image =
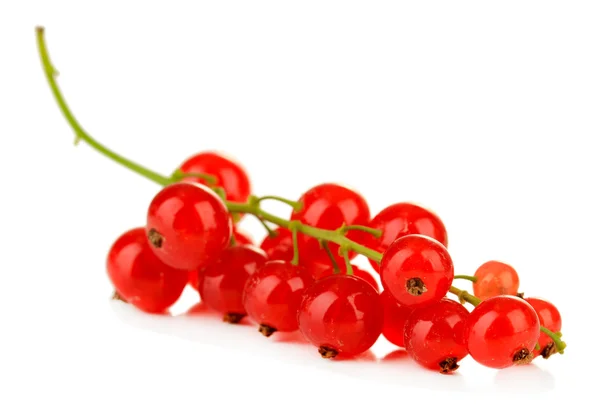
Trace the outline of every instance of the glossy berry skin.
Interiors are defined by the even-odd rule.
[[[369,272],[365,271],[354,265],[352,265],[352,276],[362,279],[367,282],[379,293],[379,286],[375,278]],[[319,275],[318,280],[336,274],[336,273],[332,265]]]
[[[298,220],[307,225],[329,230],[333,230],[345,225],[367,225],[370,219],[370,210],[364,197],[353,190],[342,185],[330,183],[325,183],[313,187],[302,195],[299,200],[302,204],[301,210],[292,213],[291,220]],[[329,259],[325,250],[321,248],[318,240],[303,234],[298,234],[299,247],[302,259],[315,261],[325,264],[329,263]],[[329,246],[333,254],[342,262],[342,258],[338,256],[339,246],[330,242]],[[364,235],[366,232],[350,231],[347,235],[350,239],[357,240],[359,235]],[[355,254],[349,253],[352,258]]]
[[[393,296],[392,297],[388,291],[383,291],[380,295],[380,297],[384,312],[384,320],[382,332],[383,336],[391,343],[399,347],[405,347],[404,334],[405,325],[408,318],[414,309],[410,307],[400,305]]]
[[[383,255],[380,271],[383,287],[401,304],[407,306],[423,306],[440,301],[447,293],[451,286],[454,275],[454,268],[452,260],[446,248],[439,242],[429,237],[422,235],[410,235],[399,238],[392,243]]]
[[[562,319],[560,313],[555,305],[544,299],[532,297],[523,299],[533,307],[537,314],[540,322],[540,325],[555,333],[561,331],[562,325]],[[534,357],[541,355],[547,358],[554,352],[553,348],[554,344],[549,336],[541,331],[538,342],[540,346],[540,349],[534,349]]]
[[[199,153],[189,158],[183,162],[179,169],[184,173],[193,173],[208,174],[213,176],[217,179],[217,184],[207,184],[206,180],[196,177],[185,177],[183,181],[190,182],[194,182],[206,185],[216,185],[224,188],[228,200],[241,203],[246,202],[251,193],[251,186],[248,175],[244,168],[236,160],[222,153],[209,151]]]
[[[518,297],[507,295],[502,295],[487,299],[474,308],[466,322],[466,332],[467,348],[470,354],[476,361],[485,366],[498,369],[506,368],[515,364],[528,363],[533,357],[533,351],[540,335],[540,322],[534,309],[529,303]]]
[[[291,261],[293,257],[293,241],[291,232],[285,228],[275,228],[276,235],[271,238],[268,234],[261,243],[260,248],[265,251],[270,260],[278,260]]]
[[[407,353],[418,363],[426,368],[439,371],[443,373],[450,373],[459,368],[458,362],[468,355],[465,334],[465,324],[470,312],[458,302],[444,298],[437,303],[422,308],[416,309],[409,316],[404,329],[404,337]]]
[[[174,268],[189,270],[197,269],[206,265],[216,258],[230,243],[232,232],[232,222],[226,207],[218,195],[208,188],[199,184],[182,182],[172,184],[165,187],[157,194],[151,202],[148,210],[146,231],[154,253],[165,263]]]
[[[318,347],[322,357],[331,358],[339,354],[354,356],[362,353],[371,348],[381,334],[383,323],[383,308],[379,299],[379,295],[372,286],[363,280],[350,276],[340,274],[318,280],[306,290],[300,306],[298,317],[299,329],[302,334],[309,342]]]
[[[418,234],[428,236],[438,241],[444,246],[448,247],[448,237],[446,228],[440,217],[432,211],[422,206],[413,203],[405,202],[401,202],[389,206],[385,208],[372,218],[368,227],[383,231],[381,237],[377,238],[369,234],[362,234],[361,241],[364,245],[380,252],[384,252],[395,240],[401,237],[412,234]],[[371,265],[377,272],[379,265],[375,261],[370,260]]]
[[[172,268],[160,261],[151,249],[146,236],[145,229],[141,227],[130,230],[123,234],[114,242],[109,251],[106,264],[109,278],[119,295],[127,302],[141,310],[150,313],[163,313],[179,299],[189,279],[189,272]]]
[[[253,245],[254,243],[251,237],[246,233],[236,228],[234,228],[233,232],[233,236],[235,240],[236,245]]]
[[[202,300],[208,307],[225,315],[242,317],[247,314],[242,300],[246,281],[260,268],[267,262],[267,256],[261,249],[247,245],[229,247],[224,250],[216,260],[204,269],[199,271],[199,292]]]
[[[499,295],[517,295],[519,287],[519,278],[517,273],[513,267],[505,263],[492,260],[481,265],[477,270],[474,275],[477,279],[473,284],[473,291],[475,296],[483,300]]]
[[[246,312],[252,320],[268,330],[261,330],[267,337],[274,331],[280,331],[287,332],[297,330],[298,326],[297,316],[303,293],[314,281],[314,277],[304,268],[300,266],[295,266],[288,262],[279,260],[267,262],[246,281],[243,297],[243,304]]]

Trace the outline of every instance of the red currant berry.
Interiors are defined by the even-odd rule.
[[[230,247],[224,250],[215,261],[199,272],[199,291],[202,301],[212,309],[224,314],[224,322],[237,323],[247,314],[242,301],[244,289],[247,280],[260,268],[267,262],[267,256],[261,249],[247,245]]]
[[[236,228],[234,228],[233,233],[233,235],[236,245],[253,245],[254,243],[251,237],[246,233]]]
[[[480,266],[477,270],[474,275],[478,279],[473,284],[474,295],[482,300],[485,300],[492,297],[500,295],[517,295],[519,287],[519,278],[517,273],[513,267],[505,263],[497,261],[488,261]]]
[[[149,206],[147,218],[147,234],[154,252],[163,262],[175,268],[189,270],[200,268],[213,260],[229,245],[232,233],[232,223],[226,207],[222,200],[211,189],[199,184],[182,182],[173,184],[165,187],[156,195]]]
[[[370,219],[370,211],[366,200],[354,190],[338,184],[326,183],[314,187],[303,194],[299,200],[302,204],[302,208],[292,214],[291,219],[300,221],[305,224],[327,230],[334,230],[344,225],[367,225]],[[318,240],[303,234],[298,234],[299,251],[303,260],[313,260],[325,264],[330,262],[327,253],[320,245]],[[346,235],[353,240],[357,240],[357,236],[364,234],[366,232],[351,231]],[[339,250],[339,246],[330,243],[330,249],[336,255]],[[339,260],[343,262],[342,258],[338,256]],[[351,257],[356,255],[350,252]]]
[[[438,241],[444,246],[448,246],[448,238],[446,229],[444,224],[438,215],[432,211],[426,208],[416,204],[405,202],[401,202],[387,207],[377,214],[369,223],[369,227],[382,231],[381,237],[377,238],[369,234],[365,234],[361,235],[361,242],[368,247],[378,251],[383,252],[397,239],[406,235],[417,234],[428,236]],[[371,265],[377,272],[379,266],[375,261],[370,260]]]
[[[412,312],[413,308],[401,305],[397,301],[388,291],[383,291],[380,296],[384,312],[384,320],[382,334],[389,342],[399,347],[405,347],[404,334],[404,330],[407,319]]]
[[[362,279],[372,285],[375,290],[379,293],[379,286],[375,278],[369,272],[365,271],[354,265],[352,265],[352,276]],[[336,274],[335,269],[331,266],[319,275],[321,276],[317,279],[321,279]]]
[[[294,265],[285,261],[278,260],[267,262],[247,280],[243,295],[243,303],[245,310],[250,318],[260,325],[259,331],[267,337],[276,331],[287,332],[297,330],[298,326],[297,316],[303,293],[314,281],[314,277],[303,267]]]
[[[221,153],[213,152],[202,152],[191,157],[182,163],[179,169],[184,173],[195,173],[212,175],[217,179],[217,184],[207,184],[206,180],[195,177],[185,177],[185,181],[194,182],[209,185],[216,185],[224,188],[228,200],[241,203],[246,202],[251,192],[251,186],[248,175],[242,166],[232,158]]]
[[[466,323],[466,330],[467,348],[471,356],[482,365],[499,369],[509,367],[515,364],[529,363],[533,358],[533,351],[540,335],[540,323],[534,308],[521,298],[508,295],[501,295],[482,301],[471,313]]]
[[[544,299],[529,297],[524,299],[527,302],[533,307],[537,314],[540,322],[540,325],[555,333],[561,331],[562,325],[562,318],[556,306],[548,301]],[[556,353],[556,349],[552,340],[546,333],[540,333],[539,341],[540,349],[534,349],[534,357],[541,355],[545,358],[549,358],[552,354]]]
[[[468,310],[458,302],[445,298],[439,302],[422,308],[416,309],[409,316],[404,329],[404,338],[407,352],[416,362],[429,369],[438,370],[442,373],[450,373],[459,368],[458,362],[468,355],[465,336],[465,324],[469,314]]]
[[[299,330],[306,339],[314,345],[319,347],[320,354],[325,358],[332,358],[340,354],[352,356],[360,354],[371,348],[381,334],[383,323],[383,310],[378,294],[371,285],[363,280],[350,276],[340,274],[328,277],[317,281],[310,287],[305,292],[301,303],[298,316]]]
[[[429,237],[422,235],[409,235],[400,238],[393,242],[383,254],[380,271],[383,287],[401,304],[407,306],[423,306],[437,302],[445,296],[450,288],[454,275],[454,269],[452,260],[446,248],[439,242]]]
[[[107,269],[108,275],[115,289],[123,300],[146,312],[153,313],[162,313],[172,306],[180,297],[189,279],[189,272],[175,269],[161,262],[152,250],[148,242],[144,228],[140,227],[128,231],[119,237],[113,244],[109,251],[107,259]]]
[[[273,237],[267,235],[262,242],[260,246],[266,253],[270,260],[278,260],[291,261],[293,258],[293,245],[292,234],[287,228],[277,228]]]

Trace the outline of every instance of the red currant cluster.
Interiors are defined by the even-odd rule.
[[[44,71],[61,110],[80,141],[84,141],[106,156],[163,186],[149,204],[145,226],[132,229],[119,237],[108,252],[107,269],[117,297],[147,313],[163,313],[179,300],[187,284],[195,289],[205,305],[223,315],[225,322],[236,323],[247,316],[266,337],[276,332],[298,331],[327,358],[358,355],[370,349],[382,335],[393,344],[404,348],[415,361],[427,368],[449,373],[457,369],[459,361],[468,355],[481,364],[497,369],[531,362],[536,356],[549,357],[555,352],[562,353],[567,345],[561,340],[561,316],[553,304],[538,298],[522,298],[517,272],[509,265],[496,261],[485,262],[473,275],[456,275],[448,247],[447,231],[441,219],[432,211],[415,204],[404,202],[391,205],[373,216],[365,199],[357,192],[340,184],[324,183],[309,189],[297,201],[275,196],[255,197],[252,193],[248,175],[237,162],[216,152],[204,152],[188,158],[169,178],[154,172],[109,150],[92,138],[76,121],[59,89],[40,27],[37,34]],[[268,234],[258,246],[239,228],[239,219],[252,215],[266,227]],[[289,218],[278,217],[260,208],[263,200],[276,200],[291,207]],[[367,256],[377,278],[352,263],[357,256]],[[474,295],[453,286],[455,278],[473,281]],[[456,295],[458,302],[448,298],[448,294]],[[464,303],[475,306],[470,312]]]
[[[277,332],[299,331],[326,358],[357,355],[369,350],[381,335],[397,346],[404,347],[412,358],[425,367],[448,374],[458,368],[458,362],[469,354],[478,362],[493,369],[528,363],[539,354],[546,358],[565,347],[556,334],[561,330],[561,317],[555,306],[545,300],[520,297],[518,275],[510,265],[496,261],[485,262],[472,276],[455,275],[445,225],[434,212],[418,205],[404,202],[391,205],[372,217],[366,200],[357,192],[340,184],[328,183],[318,185],[305,192],[297,201],[271,196],[260,198],[251,195],[250,181],[244,169],[232,159],[213,152],[202,152],[185,161],[173,176],[173,182],[160,190],[149,205],[146,225],[127,232],[116,241],[108,254],[108,274],[120,298],[149,313],[163,313],[177,301],[188,284],[194,288],[208,307],[222,314],[225,322],[236,323],[248,315],[265,337]],[[239,229],[238,219],[245,214],[255,215],[270,232],[258,246]],[[259,206],[264,199],[275,199],[291,206],[292,212],[287,220],[265,213]],[[360,252],[368,257],[379,276],[383,292],[374,276],[351,263]],[[473,280],[474,297],[452,286],[453,279]],[[463,304],[466,300],[477,306],[470,312]],[[448,299],[448,292],[457,294],[459,301]]]

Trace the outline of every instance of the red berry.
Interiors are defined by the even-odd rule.
[[[383,291],[380,296],[381,301],[384,311],[384,320],[382,334],[391,343],[399,347],[405,347],[404,334],[404,330],[407,319],[412,312],[413,308],[401,305],[397,301],[388,291]]]
[[[502,369],[517,364],[529,363],[533,357],[533,351],[540,335],[540,323],[537,315],[533,307],[521,298],[508,295],[502,295],[487,299],[479,304],[471,313],[466,323],[467,348],[471,356],[479,363],[492,368]]]
[[[538,298],[529,297],[524,299],[527,302],[533,307],[537,314],[540,322],[540,325],[555,333],[561,331],[562,325],[562,319],[560,313],[555,305],[546,300]],[[546,359],[556,352],[553,340],[547,335],[548,334],[541,332],[538,342],[541,349],[534,349],[534,357],[541,355]]]
[[[287,228],[277,228],[275,231],[276,235],[272,237],[268,235],[265,237],[260,246],[266,253],[270,260],[278,260],[291,261],[293,258],[293,245],[292,234]]]
[[[298,326],[297,316],[303,293],[314,281],[314,277],[304,268],[300,266],[295,266],[288,262],[278,260],[267,262],[246,281],[243,297],[243,303],[245,310],[250,318],[260,325],[260,332],[268,337],[275,331],[287,332],[297,330]]]
[[[369,234],[363,234],[361,237],[361,242],[372,249],[383,252],[397,239],[404,236],[412,234],[418,234],[428,236],[438,241],[444,246],[448,246],[448,238],[446,229],[444,224],[438,215],[432,211],[426,208],[416,204],[405,202],[391,205],[385,208],[376,215],[369,223],[369,227],[383,231],[381,237],[377,238]],[[378,271],[378,265],[375,261],[370,260],[371,265]]]
[[[140,227],[128,231],[119,237],[113,244],[109,251],[107,259],[107,269],[108,275],[116,291],[125,301],[146,312],[153,313],[162,313],[173,305],[180,297],[189,278],[189,272],[170,267],[159,260],[152,250],[148,242],[144,228]]]
[[[325,183],[314,187],[303,194],[299,200],[302,204],[302,208],[292,214],[291,219],[300,221],[305,224],[323,229],[333,230],[345,225],[367,225],[370,219],[370,211],[366,199],[353,190],[339,184]],[[320,247],[318,240],[303,234],[299,234],[298,239],[301,259],[311,260],[326,264],[330,262],[326,251]],[[343,263],[343,258],[338,256],[339,246],[335,244],[329,243],[330,248],[333,254]],[[359,235],[365,234],[365,232],[351,231],[346,236],[355,241]],[[351,253],[351,257],[356,255]]]
[[[354,265],[352,265],[352,273],[351,275],[363,280],[369,283],[379,293],[379,286],[375,278],[369,272],[365,271]],[[328,268],[319,275],[318,280],[336,274],[335,269],[331,266]]]
[[[299,329],[305,338],[314,345],[319,347],[319,351],[324,358],[331,358],[339,354],[354,356],[362,353],[371,348],[381,334],[383,323],[383,310],[378,294],[371,285],[363,280],[350,276],[340,274],[328,277],[317,281],[306,290],[300,306],[298,317]]]
[[[182,182],[166,186],[153,199],[148,210],[146,230],[154,252],[163,262],[175,268],[189,270],[200,268],[213,260],[229,245],[232,232],[232,223],[226,207],[222,200],[211,189],[199,184]]]
[[[517,273],[513,267],[505,263],[497,261],[488,261],[480,266],[477,270],[474,275],[478,279],[473,284],[474,295],[482,300],[501,295],[517,295],[519,287],[519,278]]]
[[[470,313],[462,304],[444,297],[440,302],[413,311],[406,322],[404,333],[404,338],[407,352],[416,362],[429,369],[438,370],[442,373],[450,373],[459,368],[458,362],[468,355],[465,336],[465,323]]]
[[[380,271],[383,286],[400,304],[408,306],[423,306],[437,302],[445,296],[450,288],[454,275],[454,269],[452,260],[446,248],[439,242],[429,237],[422,235],[409,235],[400,238],[393,242],[383,254]]]
[[[202,152],[187,159],[179,168],[183,173],[193,173],[208,174],[213,176],[217,179],[217,184],[209,184],[203,179],[195,177],[185,177],[184,181],[194,182],[209,185],[216,185],[224,188],[228,200],[241,203],[246,202],[251,192],[251,185],[247,174],[243,167],[236,161],[232,158],[221,153],[213,152]]]
[[[204,269],[199,271],[199,290],[202,301],[212,309],[224,314],[224,320],[234,323],[239,321],[247,314],[242,301],[244,289],[247,280],[260,268],[267,262],[267,256],[261,249],[247,245],[230,247],[224,250],[216,260]]]
[[[246,233],[236,228],[234,228],[233,232],[233,236],[237,245],[253,245],[254,243],[251,237]]]

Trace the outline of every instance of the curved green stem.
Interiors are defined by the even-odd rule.
[[[476,282],[477,281],[477,277],[472,276],[468,275],[456,275],[455,274],[454,279],[461,279],[468,280],[472,282]]]
[[[373,228],[362,225],[344,225],[339,229],[341,234],[342,233],[344,234],[351,230],[356,230],[365,232],[370,234],[377,238],[381,237],[383,231],[378,229]]]
[[[566,347],[567,346],[565,342],[561,340],[561,338],[562,334],[555,333],[546,328],[542,326],[540,326],[540,330],[551,338],[555,345],[555,347],[558,353],[563,354]]]
[[[282,197],[269,195],[270,196],[263,196],[257,199],[257,202],[259,202],[267,200],[272,200],[281,202],[290,206],[295,211],[299,211],[302,207],[302,203],[298,201],[295,201],[288,199]]]
[[[46,46],[43,27],[37,27],[36,30],[38,48],[44,72],[53,95],[54,96],[63,115],[75,133],[76,137],[76,142],[81,139],[90,146],[114,161],[161,185],[167,185],[173,182],[171,179],[142,166],[128,159],[123,157],[102,145],[90,136],[81,126],[68,106],[55,78],[57,73],[50,59],[48,51]]]
[[[342,246],[341,249],[345,263],[346,273],[349,275],[353,275],[353,268],[350,259],[349,252],[347,248],[347,247]]]
[[[464,301],[469,303],[475,306],[477,306],[481,301],[480,299],[470,294],[466,291],[460,289],[453,286],[451,286],[449,292],[458,296],[459,300],[462,302]]]
[[[217,183],[217,179],[214,175],[202,173],[189,172],[183,172],[178,168],[171,176],[171,181],[178,181],[184,178],[189,177],[197,178],[205,180],[209,185],[214,185]]]
[[[294,221],[290,223],[291,233],[292,231],[293,251],[293,257],[291,261],[292,266],[293,265],[299,265],[299,258],[298,237],[298,222]]]
[[[321,240],[320,243],[322,248],[324,249],[332,264],[334,274],[335,273],[339,273],[340,269],[338,264],[331,250],[327,241],[325,241]]]

